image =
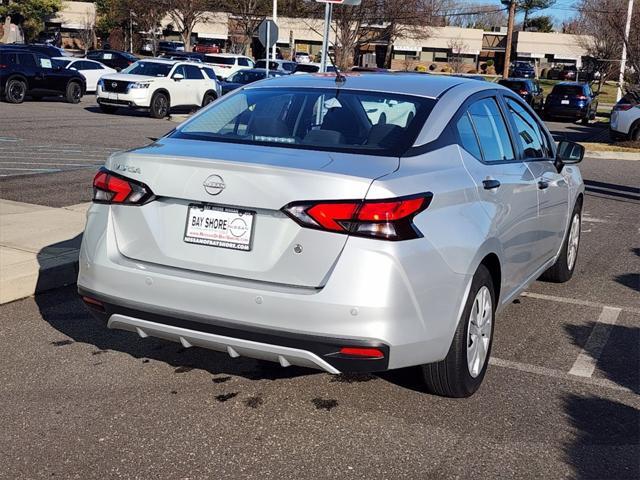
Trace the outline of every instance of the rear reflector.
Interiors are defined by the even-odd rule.
[[[305,202],[296,202],[283,207],[283,211],[303,227],[359,236],[390,240],[405,240],[421,237],[420,233],[413,223],[413,218],[428,207],[433,196],[430,192],[411,196],[380,200],[356,200]]]
[[[339,353],[346,356],[350,356],[364,358],[372,358],[379,359],[384,358],[384,353],[380,350],[376,348],[345,347],[341,347]]]
[[[99,310],[104,311],[104,306],[102,302],[93,298],[85,296],[83,296],[82,299],[89,307]]]
[[[633,108],[634,106],[633,104],[629,103],[625,103],[623,104],[616,104],[613,108],[614,111],[627,111]]]
[[[147,186],[139,182],[123,177],[103,168],[94,176],[93,187],[94,192],[93,199],[94,203],[113,204],[141,205],[153,199],[154,195]]]

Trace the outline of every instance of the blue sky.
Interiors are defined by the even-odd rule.
[[[551,8],[542,11],[536,12],[536,14],[549,15],[555,17],[556,23],[560,23],[565,20],[572,18],[575,14],[574,5],[577,0],[556,0],[555,5]],[[484,4],[500,6],[500,0],[484,0]],[[478,0],[462,0],[465,2],[475,4],[480,3]]]

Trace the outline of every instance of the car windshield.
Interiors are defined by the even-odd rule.
[[[504,80],[500,80],[499,83],[500,84],[504,86],[513,90],[523,90],[527,89],[527,86],[525,82],[519,81]]]
[[[310,64],[298,64],[295,70],[296,72],[315,73],[319,71],[320,67],[316,65]]]
[[[127,60],[136,61],[139,59],[135,56],[127,52],[121,52],[121,53]]]
[[[556,85],[553,89],[552,94],[557,95],[568,95],[573,96],[584,95],[583,89],[579,86],[563,85]]]
[[[173,132],[172,137],[177,138],[258,145],[270,145],[294,148],[398,156],[411,146],[435,103],[433,99],[375,92],[333,89],[305,89],[249,88],[220,101]]]
[[[266,71],[261,72],[255,71],[240,70],[230,77],[229,81],[234,83],[247,84],[266,78]]]
[[[235,65],[235,58],[233,57],[227,57],[211,55],[206,55],[206,62],[216,64],[231,65]]]
[[[121,73],[147,76],[154,77],[167,77],[172,68],[173,64],[166,63],[143,61],[139,61],[124,69]]]

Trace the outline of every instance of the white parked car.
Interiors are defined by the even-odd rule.
[[[295,55],[295,61],[298,63],[310,63],[311,59],[310,55],[306,52],[296,52]]]
[[[96,92],[98,81],[103,75],[117,73],[117,71],[99,62],[82,58],[64,57],[54,57],[53,60],[55,66],[59,66],[61,68],[76,70],[84,76],[86,80],[86,88],[87,92]]]
[[[217,77],[220,79],[225,79],[239,70],[252,68],[256,67],[254,61],[250,58],[242,55],[230,54],[205,54],[205,62],[213,68]]]
[[[119,73],[104,76],[99,80],[96,94],[98,104],[103,112],[112,113],[123,107],[149,110],[152,117],[163,118],[169,115],[171,107],[204,106],[213,101],[221,95],[221,87],[215,76],[213,69],[199,63],[159,59],[139,60]]]
[[[618,102],[612,109],[610,123],[610,133],[613,140],[640,140],[640,94],[635,94],[629,93]]]
[[[276,59],[278,60],[269,60],[269,70],[277,71],[286,74],[293,74],[296,70],[299,64],[298,63],[287,60]],[[256,68],[265,69],[267,68],[267,61],[264,59],[256,61]]]

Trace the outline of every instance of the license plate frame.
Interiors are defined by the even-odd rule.
[[[570,101],[568,100],[561,100],[561,105],[569,105],[570,103]]]
[[[183,237],[183,241],[189,244],[220,248],[239,251],[249,252],[252,250],[255,230],[255,220],[256,212],[251,210],[239,209],[204,203],[190,203],[187,207],[187,212]],[[232,233],[232,227],[228,229],[228,235],[223,235],[223,238],[215,238],[215,234],[206,235],[207,228],[200,226],[194,226],[193,221],[192,212],[194,209],[200,212],[204,220],[209,219],[226,219],[229,224],[235,223],[234,231],[238,233],[248,230],[248,238],[243,239],[244,234],[240,234]],[[200,232],[201,236],[193,235],[197,232]],[[242,241],[232,241],[235,239],[242,239]],[[216,228],[212,231],[220,230]]]

